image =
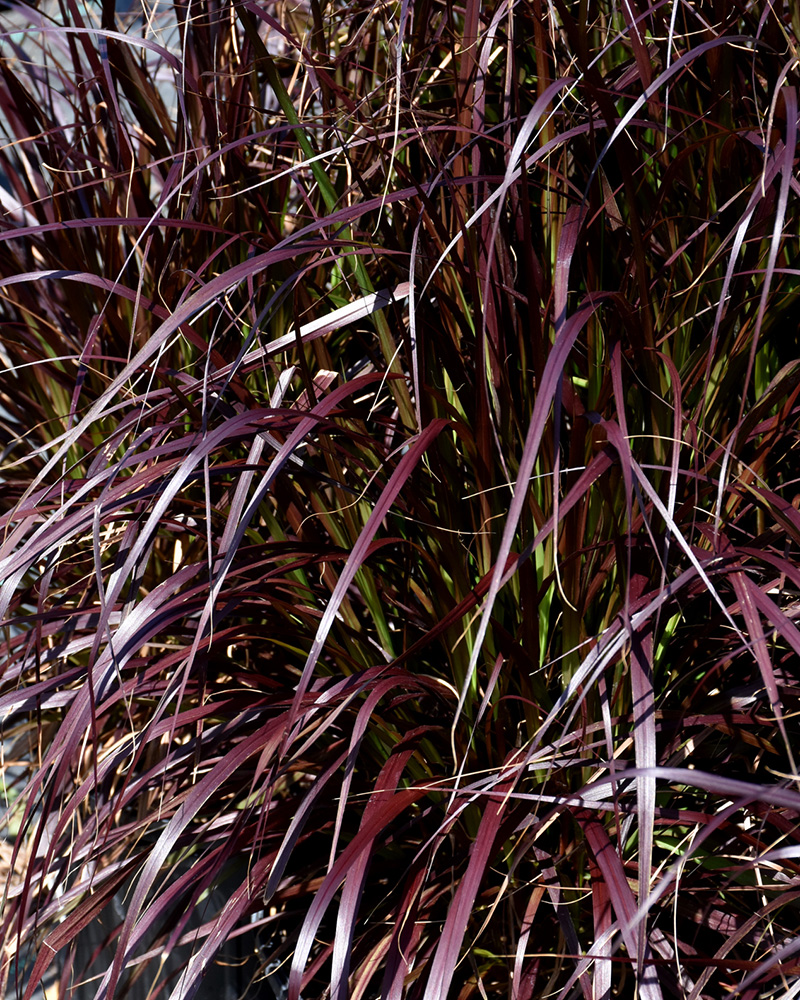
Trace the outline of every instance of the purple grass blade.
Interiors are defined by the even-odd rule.
[[[763,281],[749,355],[747,371],[744,377],[738,423],[743,421],[746,397],[759,345],[762,326],[770,300],[769,295],[774,275],[777,257],[781,247],[781,240],[787,209],[790,182],[793,178],[798,132],[798,105],[796,88],[786,85],[781,90],[785,105],[787,126],[786,137],[782,154],[778,159],[778,166],[781,177],[767,263],[763,275]]]
[[[455,731],[473,678],[496,598],[501,586],[502,579],[527,493],[527,484],[531,476],[553,399],[568,356],[581,330],[589,318],[599,307],[602,301],[602,296],[585,304],[557,330],[556,340],[547,362],[538,391],[534,410],[530,421],[518,474],[518,481],[506,520],[488,594],[483,607],[478,631],[452,725]]]
[[[345,879],[338,912],[332,961],[331,982],[331,996],[337,1000],[347,1000],[350,959],[360,903],[367,877],[371,855],[371,844],[355,860]],[[409,760],[416,748],[412,747],[399,751],[395,751],[381,771],[362,815],[360,828],[366,827],[376,815],[379,819],[382,806],[395,792]]]
[[[435,1000],[440,997],[447,996],[455,968],[461,954],[468,923],[473,911],[476,896],[484,876],[485,869],[495,848],[495,840],[505,812],[505,800],[501,799],[500,803],[487,805],[473,843],[467,871],[459,882],[434,954],[423,1000]],[[501,777],[499,791],[501,796],[513,787],[513,781],[504,781]]]
[[[62,913],[63,918],[55,930],[50,933],[44,940],[29,978],[23,1000],[31,1000],[44,976],[60,949],[78,933],[100,915],[128,876],[138,863],[134,860],[118,868],[112,876],[98,880],[92,891],[75,909],[68,913]]]
[[[376,533],[398,495],[406,484],[411,474],[427,449],[449,423],[444,418],[438,418],[425,427],[412,442],[398,464],[351,551],[321,620],[296,691],[294,702],[287,726],[287,740],[302,699],[311,681],[312,675],[341,602],[361,565]]]
[[[342,853],[315,896],[307,913],[299,936],[292,963],[289,982],[288,1000],[299,1000],[302,976],[317,930],[326,910],[333,899],[343,880],[362,854],[391,822],[395,818],[426,793],[424,789],[410,788],[397,793],[388,801],[383,803],[370,821],[365,823]]]
[[[191,791],[167,826],[150,852],[146,863],[136,883],[121,931],[113,965],[107,972],[97,992],[97,1000],[113,995],[127,956],[128,943],[139,920],[147,895],[180,834],[196,813],[227,778],[251,756],[263,751],[267,742],[276,748],[281,734],[279,721],[263,727],[233,750],[209,771]]]
[[[535,984],[535,977],[525,973],[524,966],[528,942],[534,926],[534,920],[541,901],[546,891],[543,886],[537,885],[532,891],[527,903],[521,926],[520,934],[517,944],[512,981],[512,989],[511,1000],[529,1000],[533,985],[530,981],[532,977]]]

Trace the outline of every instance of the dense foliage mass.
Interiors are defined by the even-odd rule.
[[[795,758],[800,707],[800,465],[798,5],[790,3],[523,0],[519,2],[178,0],[131,7],[60,0],[0,14],[0,712],[5,833],[0,986],[28,999],[45,973],[58,971],[52,995],[110,1000],[144,983],[153,998],[211,997],[208,976],[230,942],[245,940],[241,973],[260,997],[436,1000],[478,998],[764,998],[800,996],[800,794]],[[113,959],[99,969],[82,942],[100,927]]]

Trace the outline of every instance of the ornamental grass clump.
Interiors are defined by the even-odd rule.
[[[794,4],[494,2],[165,2],[125,7],[60,0],[0,13],[0,715],[5,835],[0,987],[25,1000],[53,974],[48,998],[220,997],[213,977],[227,967],[241,996],[367,1000],[792,997],[800,994],[800,788],[797,767],[800,701],[800,321],[797,8]]]

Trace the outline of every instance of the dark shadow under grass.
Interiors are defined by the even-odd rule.
[[[0,728],[5,806],[0,991],[29,1000],[44,975],[59,975],[47,998],[220,998],[220,967],[240,995],[332,1000],[786,998],[800,995],[800,798],[796,765],[800,706],[800,272],[798,268],[798,15],[793,5],[582,3],[266,3],[208,0],[127,8],[62,0],[0,13]]]

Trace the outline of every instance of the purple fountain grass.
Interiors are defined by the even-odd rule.
[[[0,12],[0,421],[2,448],[0,511],[0,763],[4,795],[0,991],[31,1000],[49,975],[48,1000],[218,996],[406,1000],[793,997],[800,977],[800,791],[795,757],[800,705],[800,397],[797,138],[798,15],[770,4],[541,4],[202,3],[127,7],[60,2]]]

